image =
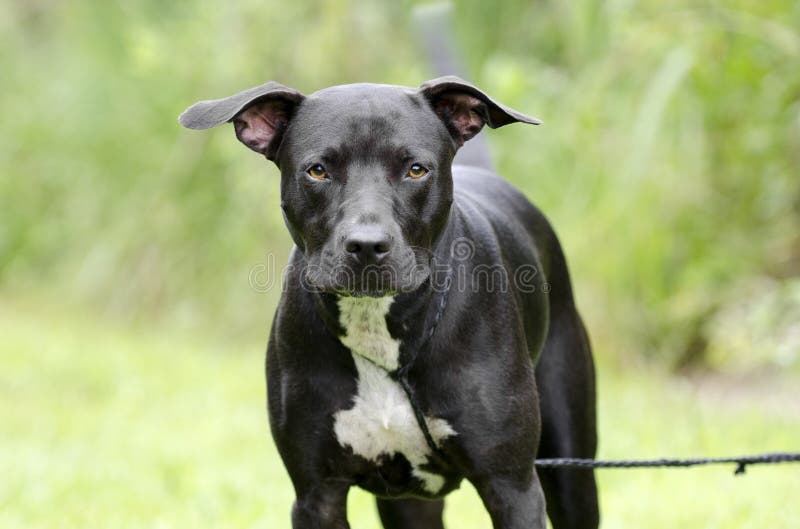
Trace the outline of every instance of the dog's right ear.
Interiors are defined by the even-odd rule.
[[[201,101],[188,108],[179,118],[180,125],[192,129],[208,129],[227,122],[233,122],[237,138],[251,149],[264,155],[269,159],[274,161],[277,150],[281,142],[283,132],[291,119],[298,104],[304,100],[305,96],[299,92],[275,82],[270,82],[222,99]]]
[[[446,76],[428,81],[420,86],[419,90],[430,103],[433,110],[447,127],[458,147],[462,146],[464,142],[472,138],[486,125],[492,128],[497,128],[512,123],[519,122],[537,125],[542,123],[540,120],[520,113],[495,101],[482,91],[473,85],[455,76]]]

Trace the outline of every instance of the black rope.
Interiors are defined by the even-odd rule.
[[[437,445],[430,432],[425,419],[424,414],[414,397],[413,391],[404,373],[395,378],[399,383],[408,397],[416,419],[422,431],[425,440],[429,447],[437,458],[440,465],[448,467],[447,460],[441,448]]]
[[[419,347],[415,348],[412,355],[404,365],[393,371],[389,372],[389,376],[400,384],[407,396],[418,424],[423,434],[426,443],[438,459],[440,465],[447,467],[447,459],[441,449],[436,443],[431,434],[425,419],[424,413],[415,397],[413,389],[408,381],[408,373],[417,357],[420,352],[427,347],[434,334],[445,309],[450,288],[450,281],[447,281],[446,288],[441,296],[438,308],[431,326],[427,334],[423,335],[423,340]]]
[[[756,455],[736,457],[696,458],[679,459],[671,458],[666,458],[646,460],[603,460],[571,458],[535,459],[535,465],[541,468],[662,468],[689,467],[720,464],[736,464],[735,475],[745,474],[746,466],[760,464],[795,463],[800,462],[800,453],[782,453],[778,452]]]

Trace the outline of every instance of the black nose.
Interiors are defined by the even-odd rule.
[[[378,228],[366,227],[359,227],[350,232],[346,237],[344,243],[345,251],[364,264],[373,263],[377,263],[383,260],[389,252],[391,248],[392,240],[390,236],[382,230]]]

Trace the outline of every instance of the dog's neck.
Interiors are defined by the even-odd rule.
[[[318,311],[329,330],[353,353],[365,358],[388,371],[393,371],[405,365],[425,342],[441,313],[437,313],[440,298],[446,293],[427,281],[415,291],[386,297],[353,297],[330,294],[316,294]]]
[[[338,339],[353,353],[390,372],[399,368],[400,356],[399,352],[401,340],[391,334],[387,318],[394,303],[394,297],[365,298],[343,297],[338,298],[339,322],[344,332]]]

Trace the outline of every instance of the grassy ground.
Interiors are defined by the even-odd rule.
[[[7,298],[0,303],[0,413],[2,428],[0,439],[0,528],[214,528],[287,528],[292,494],[290,484],[271,442],[265,420],[261,342],[223,343],[151,329],[120,327],[70,311]],[[795,394],[798,381],[773,375],[738,380],[665,378],[646,369],[627,369],[623,375],[604,367],[600,353],[601,457],[717,455],[800,448],[800,406]],[[745,477],[733,477],[731,468],[654,471],[603,471],[599,476],[605,527],[795,528],[800,515],[800,467],[751,468]],[[448,501],[448,527],[462,529],[490,527],[474,490],[466,484]],[[357,490],[350,496],[350,519],[354,529],[379,527],[371,499]]]

